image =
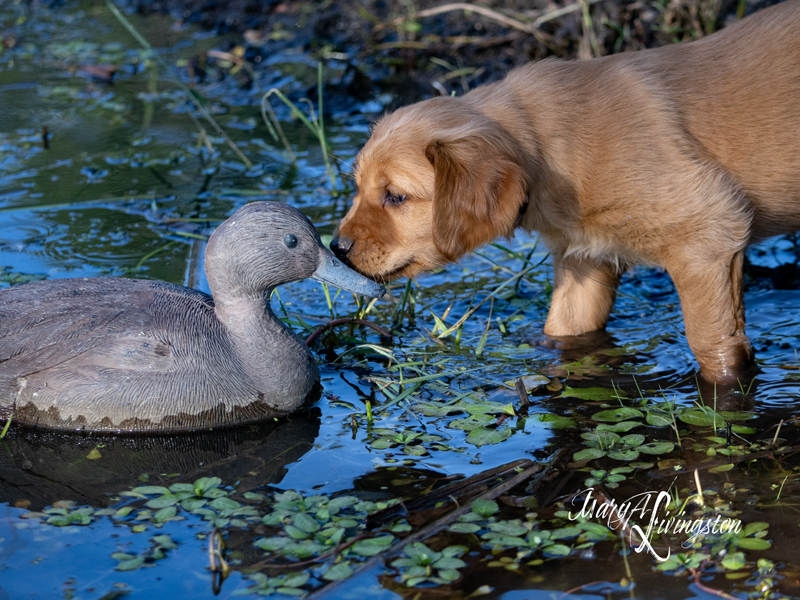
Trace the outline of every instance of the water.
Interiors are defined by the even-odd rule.
[[[41,433],[11,428],[0,452],[0,598],[213,597],[207,547],[208,522],[186,511],[160,525],[104,513],[85,525],[56,526],[21,516],[58,506],[118,509],[142,504],[122,493],[144,483],[158,486],[216,476],[243,503],[243,494],[295,490],[303,494],[356,494],[360,499],[413,498],[455,474],[469,476],[518,458],[547,459],[558,447],[578,451],[601,403],[569,398],[540,386],[522,406],[513,387],[518,376],[543,374],[572,387],[620,387],[633,406],[670,399],[687,408],[702,397],[713,406],[714,390],[697,386],[694,360],[686,344],[678,297],[667,275],[643,267],[625,275],[608,331],[592,352],[562,353],[534,345],[546,317],[551,270],[546,260],[512,292],[483,304],[465,324],[459,341],[432,335],[437,315],[450,325],[524,265],[501,246],[489,246],[445,270],[418,278],[391,345],[370,330],[341,328],[317,345],[324,393],[315,409],[274,424],[208,435],[126,439]],[[199,91],[213,115],[255,165],[246,169],[218,135],[208,130],[210,149],[194,123],[184,97],[102,6],[88,1],[67,3],[56,10],[10,3],[0,8],[0,32],[15,32],[18,40],[0,55],[0,261],[4,285],[33,279],[113,275],[160,279],[209,291],[202,270],[203,236],[240,206],[255,199],[294,203],[328,236],[347,209],[347,196],[333,198],[317,140],[275,103],[299,162],[294,167],[259,118],[260,91],[241,88],[229,68],[211,62]],[[790,419],[797,407],[800,297],[790,271],[798,250],[790,237],[751,248],[748,286],[747,317],[761,372],[748,390],[720,390],[716,408],[756,411],[749,440],[772,439],[779,419]],[[614,542],[604,542],[592,551],[513,570],[486,567],[478,543],[452,594],[469,594],[486,584],[496,598],[557,598],[566,590],[590,583],[571,598],[634,597],[620,581],[627,576]],[[789,454],[782,462],[763,461],[717,474],[701,470],[704,487],[720,495],[740,491],[735,503],[744,522],[768,521],[772,549],[751,553],[750,561],[765,556],[784,568],[770,584],[775,591],[796,596],[790,564],[797,564],[796,520],[782,502],[796,493],[795,462]],[[477,445],[455,422],[467,415],[431,415],[420,407],[452,400],[461,394],[478,403],[512,404],[518,416],[496,424],[505,437],[500,443]],[[175,30],[170,19],[132,19],[134,24],[185,79],[189,64],[222,41],[192,29]],[[273,306],[300,330],[298,317],[313,326],[358,310],[349,294],[336,294],[332,313],[320,285],[310,281],[283,286]],[[387,99],[378,98],[326,120],[328,137],[344,170],[368,136],[368,125]],[[659,574],[648,555],[632,555],[636,598],[711,598],[686,577]],[[235,568],[219,594],[227,598],[253,584],[237,570],[266,560],[252,541],[270,533],[251,523],[227,530],[228,558]],[[260,89],[306,90],[316,82],[316,63],[299,55],[269,57],[259,80]],[[330,596],[390,598],[415,595],[375,567],[358,574]],[[397,362],[416,363],[403,378],[437,373],[404,401],[382,409],[399,390],[381,391]],[[140,556],[152,550],[154,536],[167,534],[177,546],[137,570],[119,571],[114,552]],[[709,460],[710,432],[684,424],[682,459],[693,464]],[[398,281],[367,317],[388,328],[397,317],[406,282]],[[521,233],[501,245],[537,263],[547,257],[534,238]],[[644,468],[624,484],[619,494],[669,486],[672,477],[652,478]],[[113,86],[79,70],[98,63],[118,65]],[[568,470],[555,495],[578,490],[586,473]],[[736,584],[746,593],[764,579],[750,562],[749,578]],[[671,429],[644,429],[655,438],[677,440]],[[312,567],[312,589],[324,583],[324,566]],[[328,60],[324,78],[334,80],[344,67]],[[693,493],[693,479],[681,475],[676,488]],[[625,463],[604,458],[592,467],[610,469]],[[573,418],[571,428],[553,428],[555,417]],[[794,421],[781,428],[781,438],[794,439]],[[726,588],[725,575],[717,575],[708,586]],[[486,334],[482,356],[475,351]],[[368,424],[367,402],[375,415]]]

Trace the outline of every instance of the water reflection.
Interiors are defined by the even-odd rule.
[[[320,410],[313,409],[278,421],[256,426],[205,433],[151,437],[84,436],[13,428],[0,444],[0,503],[33,510],[39,510],[60,500],[70,499],[81,505],[106,505],[113,494],[144,483],[167,486],[177,481],[192,482],[201,477],[218,476],[227,485],[239,480],[238,491],[244,492],[259,486],[279,483],[287,471],[287,465],[297,461],[312,448],[320,427]]]

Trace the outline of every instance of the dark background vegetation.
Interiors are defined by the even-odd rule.
[[[384,90],[395,94],[395,106],[439,94],[462,93],[474,86],[501,78],[512,68],[543,57],[586,58],[655,47],[702,37],[775,2],[771,0],[572,0],[558,4],[549,0],[515,0],[475,4],[495,14],[479,14],[439,0],[364,0],[355,2],[272,0],[130,0],[129,7],[143,14],[164,13],[180,23],[195,23],[220,33],[239,33],[246,57],[255,65],[277,53],[296,52],[318,59],[332,58],[345,61],[350,67],[331,93],[362,101]],[[426,10],[450,7],[440,14],[426,15]],[[202,65],[198,65],[198,76],[202,78]]]

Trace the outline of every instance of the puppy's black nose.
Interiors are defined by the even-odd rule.
[[[353,245],[353,241],[346,237],[336,235],[332,240],[329,247],[338,258],[343,259],[347,256]]]

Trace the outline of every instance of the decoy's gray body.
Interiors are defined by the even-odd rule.
[[[310,277],[371,297],[383,295],[383,288],[342,265],[322,244],[314,227],[297,209],[272,201],[247,204],[216,229],[206,247],[205,266],[212,297],[192,289],[163,282],[117,278],[93,278],[41,281],[0,290],[0,418],[52,429],[117,432],[171,432],[239,425],[291,413],[303,404],[320,380],[316,363],[303,341],[274,316],[269,303],[270,293],[277,285]]]

